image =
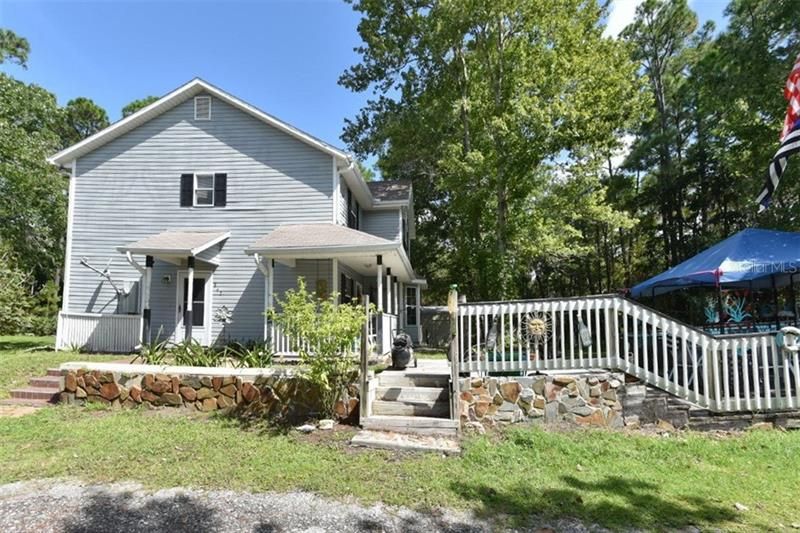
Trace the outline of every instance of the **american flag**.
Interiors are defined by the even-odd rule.
[[[800,54],[797,59],[785,85],[784,96],[789,101],[783,129],[781,135],[781,145],[769,165],[766,181],[764,186],[756,201],[760,205],[759,212],[768,208],[771,203],[773,194],[785,169],[790,156],[800,151]]]

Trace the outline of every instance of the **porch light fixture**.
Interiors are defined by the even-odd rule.
[[[167,285],[171,284],[172,280],[171,275],[167,274],[168,275],[164,275],[161,279],[162,284]]]

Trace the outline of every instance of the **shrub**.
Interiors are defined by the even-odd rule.
[[[298,278],[298,289],[286,291],[285,300],[277,300],[282,310],[279,314],[273,309],[268,310],[268,317],[283,328],[284,332],[293,340],[293,349],[299,353],[301,361],[308,369],[304,376],[320,389],[323,416],[333,417],[336,403],[341,397],[343,392],[350,383],[357,363],[354,348],[366,319],[364,307],[356,305],[335,303],[338,295],[334,294],[326,299],[320,299],[308,292],[303,278]]]
[[[236,360],[239,367],[254,368],[264,368],[270,366],[273,361],[273,353],[270,347],[263,342],[253,341],[245,343],[234,342],[225,346],[223,353],[227,356],[233,357]]]
[[[195,339],[188,339],[176,344],[171,348],[170,352],[174,359],[176,365],[183,366],[189,366],[212,367],[219,366],[222,358],[221,352],[217,348],[204,346]]]

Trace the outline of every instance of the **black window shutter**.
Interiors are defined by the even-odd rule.
[[[215,183],[214,190],[214,205],[218,207],[222,207],[226,206],[227,194],[227,173],[216,173],[214,183]]]
[[[194,174],[182,174],[181,177],[180,202],[180,207],[188,207],[193,205],[193,201],[192,196],[193,196],[194,180]]]

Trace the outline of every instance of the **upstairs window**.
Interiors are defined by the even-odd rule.
[[[358,202],[354,197],[351,190],[348,187],[347,192],[347,210],[348,215],[347,224],[349,228],[356,229],[358,230],[360,225],[360,216]]]
[[[214,206],[214,174],[195,174],[194,193],[194,206]]]
[[[194,98],[194,116],[195,120],[211,120],[211,98],[208,96],[198,96]]]
[[[204,173],[190,173],[181,175],[180,204],[181,207],[225,207],[227,200],[227,173],[214,173],[206,172]]]

